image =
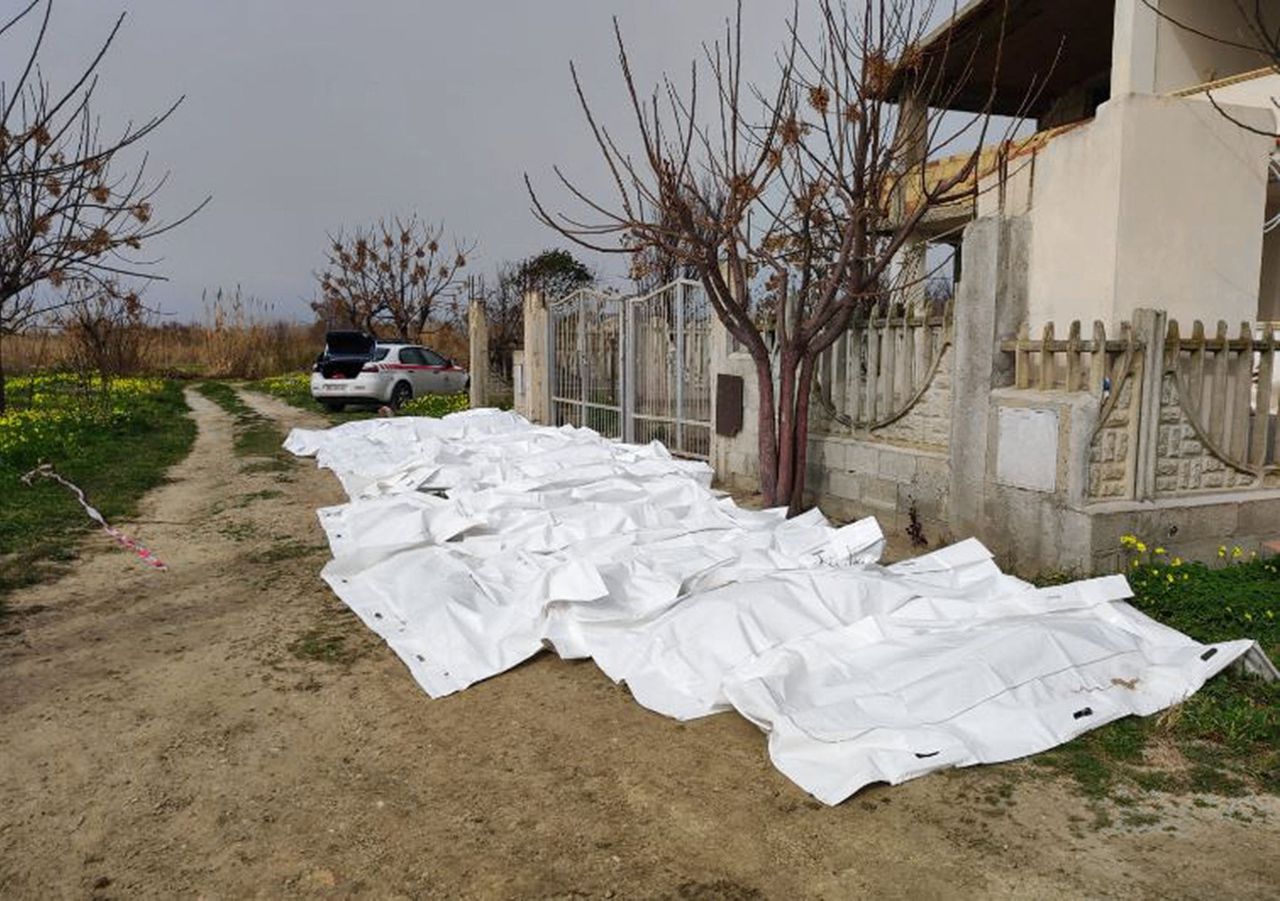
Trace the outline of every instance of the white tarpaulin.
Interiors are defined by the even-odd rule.
[[[549,646],[564,657],[592,658],[610,678],[626,683],[639,704],[680,720],[735,709],[769,733],[769,753],[780,770],[816,797],[833,805],[873,781],[899,782],[938,768],[1012,759],[1049,748],[1120,716],[1154,712],[1182,700],[1253,646],[1247,640],[1204,647],[1126,605],[1128,583],[1119,575],[1040,590],[1000,571],[980,542],[970,540],[900,564],[879,565],[884,536],[873,519],[834,529],[816,510],[788,521],[782,511],[746,511],[710,489],[711,471],[705,464],[673,459],[661,445],[636,446],[613,443],[586,429],[537,427],[510,413],[482,409],[443,418],[366,419],[323,431],[293,430],[284,446],[334,471],[352,500],[319,512],[334,557],[322,574],[339,597],[398,654],[431,697],[441,697],[508,669]]]

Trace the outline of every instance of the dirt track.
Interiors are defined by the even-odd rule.
[[[820,807],[771,768],[758,730],[731,714],[682,726],[645,711],[590,665],[543,657],[449,699],[433,703],[416,687],[394,656],[345,612],[316,575],[326,558],[313,508],[343,500],[335,479],[301,461],[280,472],[250,471],[231,451],[231,419],[200,395],[187,394],[201,427],[195,450],[145,502],[139,523],[128,526],[170,565],[169,573],[151,573],[95,535],[70,576],[16,595],[0,649],[0,897],[369,895],[378,896],[777,898],[856,896],[1273,896],[1280,881],[1280,806],[1275,799],[1244,799],[1202,809],[1187,798],[1152,796],[1159,808],[1137,825],[1093,829],[1094,813],[1068,786],[1028,765],[984,768],[869,789],[836,809]],[[266,398],[246,398],[290,426],[307,417]]]

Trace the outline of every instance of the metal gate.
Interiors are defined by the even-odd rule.
[[[549,308],[549,382],[551,394],[550,410],[553,424],[588,427],[607,437],[618,439],[623,437],[623,394],[624,302],[622,298],[584,289],[551,304]]]
[[[711,424],[710,341],[711,309],[700,284],[690,281],[676,281],[646,295],[628,300],[627,365],[627,440],[639,443],[661,440],[674,454],[702,458],[709,457]]]
[[[710,455],[711,393],[710,366],[711,308],[698,282],[676,281],[646,295],[624,299],[584,289],[550,305],[550,406],[553,424],[585,425],[608,437],[639,443],[661,440],[674,454],[705,459]]]

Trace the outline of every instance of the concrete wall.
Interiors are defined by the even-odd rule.
[[[1270,63],[1258,53],[1245,48],[1258,44],[1250,32],[1248,21],[1241,13],[1236,3],[1229,0],[1159,0],[1158,7],[1167,18],[1161,18],[1156,25],[1155,92],[1165,93],[1257,69]],[[1274,27],[1280,20],[1280,0],[1261,0],[1263,19]],[[1252,12],[1254,4],[1251,0],[1243,5]],[[1197,34],[1174,23],[1181,23],[1202,34]],[[1213,40],[1203,35],[1210,35],[1223,40]],[[1225,41],[1246,46],[1232,46]]]
[[[747,352],[734,350],[734,340],[717,317],[711,321],[709,340],[710,352],[710,377],[712,388],[711,420],[713,424],[711,439],[710,462],[723,486],[741,491],[757,491],[759,483],[758,450],[758,426],[759,392],[754,362]],[[716,433],[714,424],[717,420],[717,399],[716,382],[719,373],[743,378],[743,398],[744,410],[742,430],[735,436],[721,436]]]
[[[1036,162],[1029,281],[1029,323],[1033,332],[1045,323],[1100,319],[1113,330],[1138,307],[1160,307],[1182,321],[1204,316],[1207,304],[1229,322],[1255,318],[1262,267],[1262,223],[1265,209],[1267,164],[1274,141],[1239,128],[1201,101],[1130,94],[1102,105],[1094,122],[1056,138],[1042,150]],[[1265,127],[1268,115],[1256,109],[1232,108],[1241,120]]]
[[[1216,88],[1211,91],[1213,102],[1226,107],[1250,107],[1265,111],[1272,121],[1271,129],[1280,131],[1280,112],[1274,101],[1280,97],[1280,74],[1268,74]],[[1263,245],[1257,318],[1266,321],[1280,320],[1280,228],[1263,237]],[[1280,187],[1271,182],[1268,187],[1268,193],[1265,217],[1269,219],[1280,213]],[[1208,104],[1209,94],[1201,92],[1188,95],[1189,99],[1198,100]]]
[[[874,514],[887,534],[904,534],[914,513],[930,543],[936,546],[950,542],[950,460],[946,451],[845,436],[816,435],[811,438],[809,450],[808,498],[829,516],[848,520]]]

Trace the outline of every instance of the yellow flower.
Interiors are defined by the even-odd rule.
[[[1138,541],[1136,545],[1136,549],[1141,553],[1145,553],[1147,551],[1147,547],[1144,542]]]
[[[1156,547],[1154,551],[1155,555],[1163,555],[1166,553],[1166,549],[1162,547]]]
[[[1231,553],[1232,559],[1237,559],[1243,556],[1243,550],[1238,546],[1233,546]]]
[[[1217,553],[1220,558],[1225,558],[1226,556],[1227,550],[1225,546],[1219,546]]]
[[[1180,567],[1184,561],[1179,557],[1175,556],[1171,562],[1172,567]]]

